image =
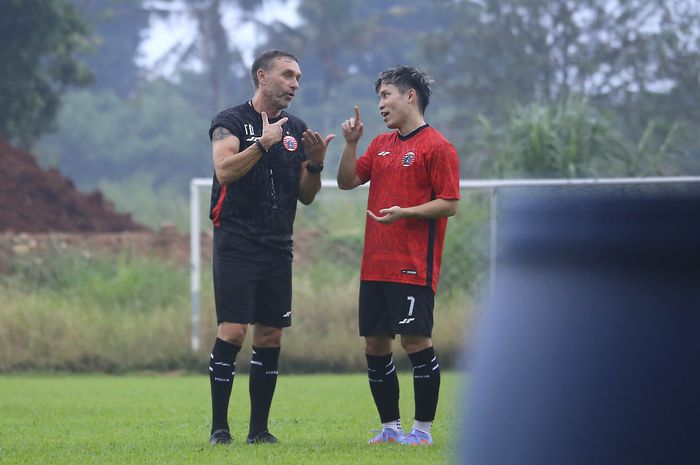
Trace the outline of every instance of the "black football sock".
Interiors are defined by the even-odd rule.
[[[235,362],[236,356],[241,347],[236,345],[231,344],[221,339],[217,338],[211,353],[210,358],[209,370],[211,391],[212,407],[212,434],[215,430],[222,429],[229,429],[227,420],[228,414],[228,408],[235,372]]]
[[[415,410],[415,420],[423,422],[430,422],[434,421],[438,400],[440,381],[440,374],[439,363],[435,354],[433,347],[431,347],[412,354],[408,354],[413,366]]]
[[[249,384],[249,389],[251,405],[251,410],[249,432],[250,439],[259,433],[268,429],[268,417],[276,385],[278,374],[278,360],[280,352],[280,348],[261,348],[253,347],[253,354],[251,360]]]
[[[370,389],[382,423],[394,421],[400,419],[399,406],[399,386],[398,379],[393,362],[392,353],[382,356],[378,356],[366,355],[368,370],[368,374]]]

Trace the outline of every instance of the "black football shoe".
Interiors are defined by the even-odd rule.
[[[261,444],[265,443],[270,444],[278,443],[279,442],[277,438],[267,431],[263,431],[252,437],[250,436],[246,439],[247,444]]]
[[[213,446],[218,445],[230,445],[233,441],[229,431],[225,429],[218,429],[213,432],[209,440],[209,444]]]

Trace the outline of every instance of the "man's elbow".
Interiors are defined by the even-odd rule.
[[[337,184],[339,189],[342,190],[349,190],[353,189],[353,186],[349,183],[342,181],[344,180],[338,179],[337,180]]]
[[[298,196],[298,200],[304,205],[310,205],[314,201],[316,196],[320,190],[321,187],[319,182],[319,185],[312,188],[302,188],[300,185],[300,190]]]
[[[215,169],[215,174],[216,178],[220,185],[226,185],[232,182],[233,180],[231,176],[226,174],[221,171],[217,169]]]
[[[351,178],[349,179],[345,177],[339,176],[337,178],[337,184],[340,190],[351,190],[353,189],[359,185],[356,181],[356,179]]]
[[[305,195],[301,195],[297,198],[302,204],[306,206],[310,205],[314,201],[315,197],[315,193],[313,196]]]
[[[456,215],[458,211],[459,207],[459,201],[455,200],[450,202],[446,214],[447,217],[451,217]]]
[[[230,167],[225,167],[222,161],[214,164],[214,169],[215,175],[220,185],[224,185],[229,184],[237,180],[241,176],[236,172],[231,170]]]

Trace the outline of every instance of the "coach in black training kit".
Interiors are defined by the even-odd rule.
[[[303,121],[285,112],[298,90],[301,73],[297,59],[290,53],[269,49],[256,59],[251,69],[256,92],[250,101],[223,111],[213,119],[209,132],[212,143],[215,174],[213,181],[210,215],[214,228],[213,274],[218,330],[209,365],[212,403],[212,426],[210,444],[230,444],[232,440],[227,419],[228,407],[235,371],[235,359],[244,341],[249,323],[254,325],[249,389],[251,402],[250,426],[247,443],[274,443],[278,440],[268,432],[267,421],[277,378],[278,362],[283,328],[291,325],[291,296],[292,232],[298,198],[305,205],[311,204],[321,187],[320,175],[327,146],[334,136],[321,137],[320,133],[309,130]]]

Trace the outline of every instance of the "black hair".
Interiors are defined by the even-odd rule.
[[[291,53],[275,49],[271,49],[265,51],[256,58],[252,65],[251,70],[253,80],[256,90],[259,86],[257,75],[257,71],[260,69],[267,71],[270,69],[270,65],[275,59],[285,57],[290,58],[298,63],[298,59]]]
[[[413,88],[418,96],[418,102],[420,109],[422,115],[429,102],[431,91],[431,86],[434,81],[432,77],[426,73],[420,71],[415,68],[403,65],[400,65],[381,72],[377,77],[375,81],[375,92],[378,93],[382,84],[391,84],[396,86],[402,94]]]

